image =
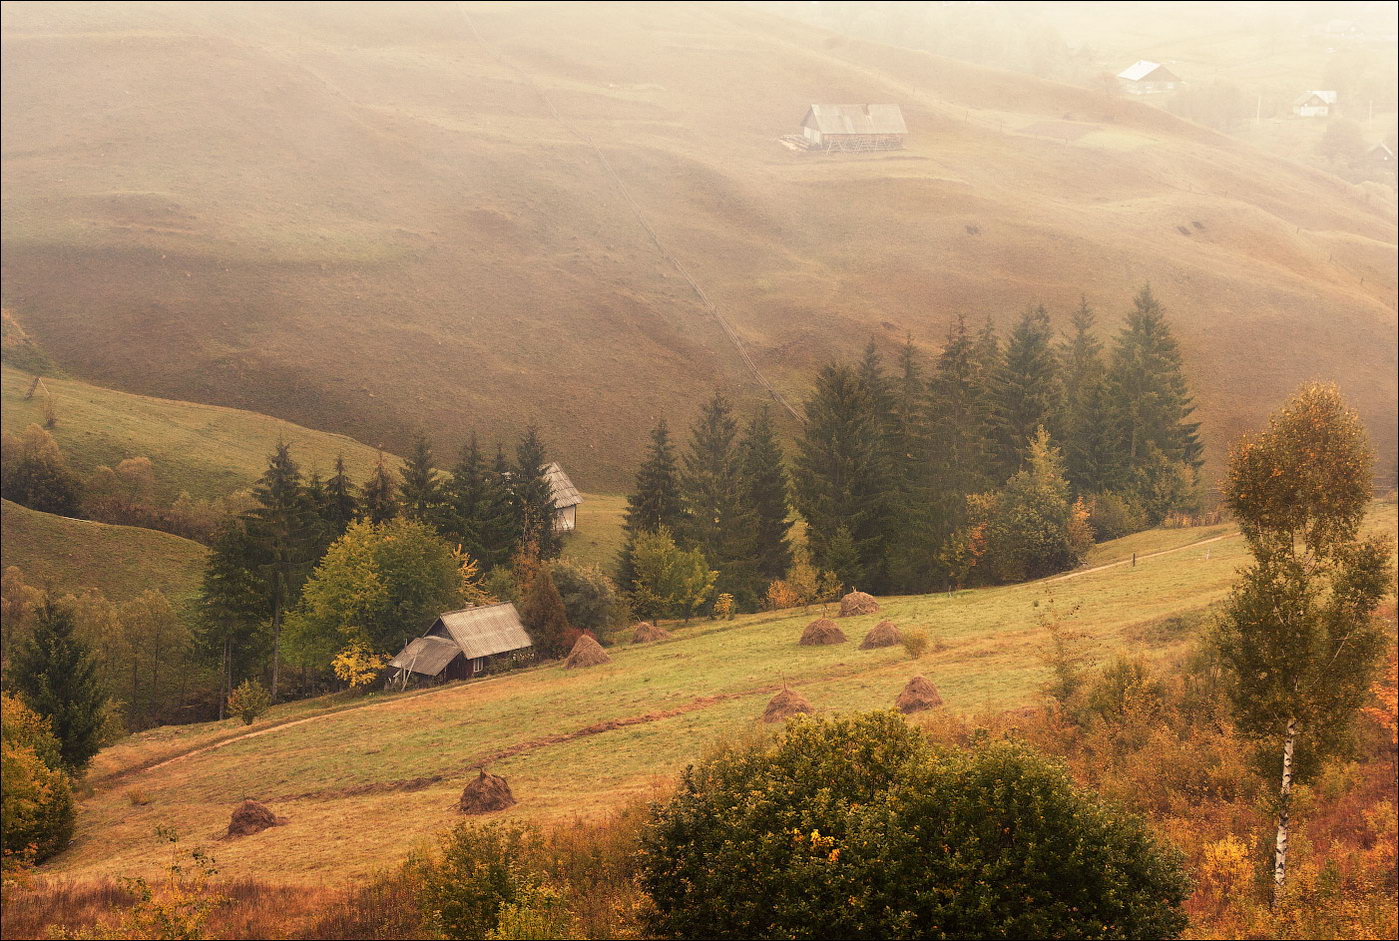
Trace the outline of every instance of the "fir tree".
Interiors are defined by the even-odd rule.
[[[763,404],[749,422],[740,445],[742,468],[748,503],[754,514],[757,570],[764,580],[783,578],[793,561],[788,533],[792,523],[789,517],[788,486],[782,449],[778,441],[768,406]]]
[[[888,507],[891,529],[888,539],[888,554],[885,566],[892,587],[909,592],[926,590],[936,541],[934,521],[934,483],[930,429],[927,412],[928,382],[924,377],[917,350],[910,337],[900,351],[898,372],[889,386],[891,405],[886,423],[885,436],[891,479]]]
[[[651,441],[646,459],[637,472],[633,492],[629,495],[624,521],[625,544],[618,559],[618,584],[629,587],[635,576],[633,557],[637,538],[644,533],[656,532],[663,527],[674,533],[680,526],[682,513],[679,472],[666,421],[662,417],[651,433]]]
[[[407,518],[435,525],[441,523],[442,495],[442,481],[434,463],[431,447],[425,436],[420,433],[416,438],[412,451],[400,471],[399,500],[402,515]]]
[[[232,677],[252,675],[265,647],[262,623],[266,610],[265,588],[256,570],[258,548],[250,537],[245,520],[237,519],[227,523],[214,535],[203,575],[199,600],[199,625],[196,635],[196,645],[205,659],[218,661],[220,678],[219,719],[223,718],[224,705],[232,689]]]
[[[478,560],[485,571],[506,563],[515,549],[515,531],[510,497],[502,477],[487,467],[474,433],[461,451],[458,460],[445,484],[443,492],[447,507],[447,527],[452,538],[464,546],[472,557]],[[498,459],[504,463],[503,453]]]
[[[1063,431],[1067,479],[1077,493],[1096,493],[1106,491],[1119,485],[1121,450],[1116,424],[1111,415],[1102,342],[1095,335],[1096,315],[1084,297],[1073,316],[1073,333],[1060,349],[1064,391]]]
[[[557,557],[562,547],[561,535],[554,526],[555,510],[552,487],[549,480],[547,457],[536,428],[530,425],[518,445],[516,451],[516,461],[511,478],[511,491],[517,525],[524,539],[536,544],[540,558],[547,559]]]
[[[755,606],[762,587],[757,584],[755,527],[757,522],[749,497],[739,451],[736,445],[737,424],[727,399],[717,392],[702,408],[700,415],[693,425],[680,479],[684,513],[680,535],[685,547],[698,549],[710,565],[719,572],[718,591],[732,594],[745,606]]]
[[[358,516],[358,507],[353,484],[349,477],[343,455],[337,455],[334,468],[335,472],[326,483],[326,492],[322,518],[328,531],[328,538],[331,542],[340,537],[348,526]]]
[[[90,649],[77,632],[72,612],[48,596],[38,609],[32,632],[13,654],[8,671],[8,684],[32,711],[48,720],[58,740],[61,763],[73,774],[80,774],[101,747],[107,695],[99,679],[97,662]]]
[[[525,590],[520,611],[521,621],[528,631],[532,644],[544,657],[557,657],[567,653],[565,646],[570,627],[562,598],[547,566],[538,565]]]
[[[1047,311],[1041,306],[1026,311],[1012,330],[995,381],[993,459],[999,478],[1003,480],[1015,473],[1025,460],[1027,444],[1042,426],[1056,434],[1061,406],[1061,392],[1057,363],[1052,345],[1052,332]]]
[[[380,453],[374,472],[364,486],[360,510],[362,517],[375,524],[381,524],[399,515],[395,484]]]

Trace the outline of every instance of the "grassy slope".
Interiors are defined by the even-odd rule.
[[[452,449],[472,427],[491,439],[534,419],[584,489],[620,490],[657,413],[685,421],[700,393],[724,386],[746,407],[760,397],[720,333],[639,227],[593,153],[548,113],[525,80],[484,53],[452,4],[381,7],[21,5],[4,8],[4,300],[63,366],[80,375],[141,392],[253,408],[399,450],[418,426]],[[723,308],[777,384],[798,395],[823,357],[853,353],[870,334],[890,349],[907,335],[933,348],[955,312],[1005,321],[1028,302],[1043,300],[1062,321],[1083,292],[1114,322],[1142,281],[1150,281],[1177,321],[1213,455],[1306,377],[1338,378],[1374,428],[1383,454],[1393,450],[1395,226],[1391,211],[1335,180],[1178,121],[1146,105],[826,34],[735,6],[673,4],[636,9],[588,5],[470,4],[478,31],[545,89],[574,127],[598,141],[655,228]],[[793,154],[776,145],[812,100],[899,101],[912,129],[907,152],[826,158]],[[1071,144],[1033,129],[1067,120],[1077,127]]]
[[[159,867],[166,857],[152,827],[170,823],[195,840],[211,839],[225,825],[232,807],[246,795],[271,802],[291,823],[255,837],[218,845],[216,855],[224,872],[309,880],[354,878],[397,860],[419,840],[457,820],[451,804],[474,767],[485,761],[509,779],[520,803],[509,815],[542,822],[598,813],[618,801],[654,788],[714,740],[751,731],[766,702],[785,681],[825,711],[887,707],[911,674],[924,673],[938,685],[950,709],[963,714],[1029,702],[1045,676],[1032,606],[1050,587],[1059,606],[1081,605],[1074,626],[1084,632],[1090,655],[1099,660],[1125,648],[1156,659],[1180,650],[1192,638],[1191,617],[1224,596],[1246,552],[1237,537],[1194,546],[1220,529],[1159,531],[1100,548],[1099,563],[1174,546],[1183,550],[1067,580],[935,596],[884,599],[881,614],[841,621],[851,643],[825,648],[800,648],[795,641],[815,612],[752,615],[727,624],[707,622],[676,628],[677,640],[640,647],[615,647],[611,664],[572,673],[556,666],[400,698],[380,697],[320,719],[314,710],[344,707],[342,700],[281,706],[264,723],[309,718],[156,768],[153,763],[227,738],[238,729],[231,723],[153,730],[104,751],[93,766],[98,791],[82,805],[77,842],[52,867],[73,876]],[[866,630],[884,616],[928,631],[945,646],[912,664],[900,648],[864,651],[855,648]],[[1377,507],[1372,525],[1394,531],[1395,507]],[[650,719],[567,739],[587,727],[650,715]],[[150,795],[151,804],[133,808],[124,794],[135,787]]]
[[[18,565],[29,583],[64,593],[95,587],[114,601],[126,600],[148,589],[159,589],[176,602],[192,597],[198,587],[206,551],[201,545],[180,537],[137,527],[117,526],[41,513],[3,499],[0,503],[0,518],[3,522],[3,566]]]

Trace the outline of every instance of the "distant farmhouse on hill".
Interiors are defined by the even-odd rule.
[[[1327,117],[1331,108],[1338,101],[1338,92],[1331,90],[1316,90],[1303,93],[1292,103],[1292,112],[1295,116],[1304,117]]]
[[[518,651],[530,649],[532,644],[513,604],[507,602],[442,613],[423,636],[413,640],[389,663],[390,681],[406,682],[411,677],[430,680],[455,680],[468,679],[483,673],[492,663]]]
[[[1140,95],[1164,93],[1174,91],[1183,84],[1181,79],[1163,65],[1147,60],[1140,60],[1116,75],[1120,85],[1126,93]]]
[[[811,150],[849,152],[864,152],[903,149],[908,130],[898,104],[812,104],[801,123],[801,135],[786,138],[802,149]]]
[[[578,490],[557,462],[551,462],[545,470],[551,488],[554,508],[554,528],[556,532],[570,532],[576,530],[577,520],[576,515],[577,507],[583,500]]]

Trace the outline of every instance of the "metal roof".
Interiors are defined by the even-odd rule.
[[[578,490],[557,462],[551,462],[546,469],[546,476],[551,488],[553,502],[556,509],[561,509],[580,504],[583,500]]]
[[[1141,81],[1150,77],[1157,81],[1179,81],[1179,78],[1159,63],[1146,60],[1140,60],[1121,72],[1116,77],[1130,81]]]
[[[428,636],[414,639],[390,662],[389,666],[426,676],[437,676],[461,651],[457,644],[451,640],[442,637]]]
[[[429,637],[448,637],[470,659],[531,647],[531,642],[514,605],[507,602],[493,605],[480,606],[442,614],[427,632]]]
[[[907,135],[907,127],[898,104],[812,104],[802,125],[813,124],[824,135],[861,134],[888,134]]]

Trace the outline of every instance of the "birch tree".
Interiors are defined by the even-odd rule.
[[[1387,537],[1362,538],[1361,529],[1372,486],[1372,451],[1358,416],[1347,408],[1333,385],[1304,385],[1258,436],[1244,436],[1233,451],[1224,495],[1255,558],[1230,596],[1219,631],[1219,647],[1234,676],[1232,699],[1239,728],[1281,757],[1272,895],[1275,905],[1285,891],[1290,830],[1290,802],[1299,744],[1316,754],[1333,748],[1366,702],[1386,640],[1373,610],[1389,589],[1392,548]]]

